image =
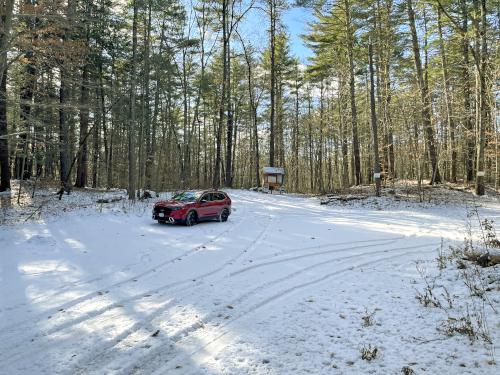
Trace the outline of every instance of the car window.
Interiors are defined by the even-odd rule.
[[[220,201],[224,200],[225,198],[224,194],[220,193],[216,193],[218,194],[214,194],[217,196],[217,200]]]
[[[195,201],[200,197],[202,193],[200,192],[187,191],[174,195],[171,199],[175,201],[186,202],[191,202]]]
[[[208,194],[204,194],[202,198],[201,199],[201,200],[210,201],[211,201],[211,194],[207,193]]]

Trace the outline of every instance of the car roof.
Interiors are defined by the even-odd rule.
[[[186,192],[197,193],[203,193],[201,194],[210,193],[222,193],[226,195],[227,195],[227,193],[221,190],[215,189],[210,189],[208,190],[185,190],[180,193],[182,193]]]

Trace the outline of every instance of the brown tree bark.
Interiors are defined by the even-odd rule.
[[[59,103],[59,153],[60,175],[60,180],[62,185],[66,185],[69,178],[69,160],[70,156],[69,145],[70,142],[69,137],[69,128],[67,110],[69,106],[70,98],[68,83],[69,78],[65,68],[62,66],[60,74]]]
[[[99,169],[100,147],[100,139],[101,127],[103,130],[103,134],[106,127],[105,119],[106,115],[104,106],[104,102],[103,97],[104,93],[100,84],[100,75],[95,80],[97,86],[95,91],[96,95],[96,100],[95,115],[93,127],[92,161],[92,187],[96,189],[99,185]],[[105,153],[107,151],[105,146]]]
[[[232,96],[231,77],[231,54],[230,39],[230,35],[228,35],[227,45],[226,49],[226,53],[227,77],[226,75],[227,83],[227,101],[226,105],[227,109],[226,145],[226,158],[225,179],[224,183],[226,187],[232,187],[233,157],[232,159],[233,139],[233,120]]]
[[[275,165],[275,121],[276,115],[275,110],[276,72],[275,54],[276,44],[275,36],[276,32],[276,0],[268,0],[270,21],[270,117],[269,162],[269,166],[274,167]]]
[[[254,163],[255,181],[256,187],[260,187],[260,164],[259,141],[257,115],[258,104],[255,97],[253,77],[252,62],[252,58],[250,52],[245,43],[241,40],[244,51],[245,59],[247,66],[247,77],[248,91],[250,106],[250,115],[251,119],[253,136],[254,140],[254,157],[255,161]]]
[[[11,176],[10,174],[9,151],[7,113],[7,101],[6,103],[7,95],[6,85],[7,77],[7,69],[2,69],[3,73],[0,82],[0,192],[1,192],[11,189],[10,180]]]
[[[144,51],[144,81],[145,103],[144,111],[145,127],[145,140],[146,138],[145,153],[144,178],[144,188],[148,190],[152,188],[152,164],[153,160],[152,145],[153,140],[152,140],[150,104],[150,52],[152,20],[152,1],[148,0],[148,10],[145,42]]]
[[[132,37],[132,55],[130,87],[130,115],[128,133],[128,198],[131,200],[135,200],[136,184],[136,171],[135,148],[136,109],[136,82],[137,60],[137,36],[138,0],[133,0],[133,14]]]
[[[438,32],[440,49],[443,83],[446,111],[447,123],[450,139],[450,154],[451,158],[450,179],[451,182],[456,182],[457,172],[457,154],[455,140],[455,126],[453,110],[451,103],[451,97],[449,85],[450,80],[449,75],[447,57],[443,40],[442,25],[442,13],[440,8],[438,6]]]
[[[374,177],[376,189],[376,196],[380,196],[380,163],[379,159],[378,138],[378,132],[376,112],[375,97],[374,67],[373,66],[373,50],[371,40],[369,46],[369,59],[370,81],[370,107],[372,136],[373,158],[373,163]]]
[[[76,178],[75,187],[79,187],[81,188],[87,186],[88,172],[88,155],[87,136],[89,124],[89,77],[88,66],[84,65],[82,72],[82,78],[80,102],[80,124],[79,143]]]
[[[220,185],[221,179],[221,167],[222,159],[221,161],[222,145],[222,136],[226,98],[226,90],[229,90],[226,86],[227,82],[228,68],[227,62],[228,40],[228,0],[222,0],[222,27],[223,31],[222,39],[223,43],[222,56],[223,64],[222,71],[221,96],[219,104],[219,115],[216,133],[216,148],[215,163],[212,182],[212,187],[217,189]]]
[[[11,175],[9,159],[9,145],[7,121],[7,92],[6,88],[7,78],[7,53],[9,49],[13,14],[14,0],[7,0],[1,3],[1,9],[2,13],[0,17],[0,191],[5,191],[10,188],[10,181]]]
[[[10,49],[11,39],[11,33],[13,14],[14,4],[15,0],[5,0],[0,3],[0,9],[1,13],[0,18],[0,77],[2,77],[7,69],[7,53]]]
[[[347,129],[345,114],[349,112],[347,112],[347,107],[348,105],[344,95],[346,90],[345,86],[345,82],[343,78],[339,76],[338,107],[339,114],[340,132],[341,151],[342,159],[342,169],[341,176],[342,188],[347,189],[349,186],[348,153],[348,144]]]
[[[70,81],[71,77],[70,68],[70,56],[71,52],[70,47],[72,39],[72,32],[70,31],[73,26],[74,19],[76,11],[76,0],[68,0],[66,12],[66,29],[63,35],[63,47],[64,53],[60,68],[59,106],[59,153],[60,175],[60,179],[62,187],[67,190],[69,189],[69,182],[71,169],[70,164],[70,136],[69,111],[71,102],[70,87]]]
[[[485,191],[485,157],[486,131],[489,115],[489,108],[487,88],[487,83],[486,83],[488,59],[487,39],[486,35],[487,31],[487,15],[486,0],[481,0],[480,3],[475,6],[478,8],[476,13],[480,14],[479,42],[481,47],[479,55],[479,60],[480,68],[478,69],[479,81],[479,121],[478,125],[479,129],[477,149],[477,167],[476,174],[475,193],[478,195],[484,195]],[[480,1],[475,0],[476,4]]]
[[[361,168],[359,144],[358,129],[358,121],[356,101],[355,86],[354,57],[354,33],[352,29],[352,24],[350,8],[351,9],[349,0],[344,0],[346,23],[346,32],[348,48],[349,70],[349,81],[350,99],[351,113],[353,150],[355,185],[360,185],[362,182]]]
[[[294,100],[295,107],[294,118],[293,143],[293,155],[294,181],[294,185],[295,191],[299,191],[299,139],[300,135],[299,118],[299,91],[300,87],[299,80],[299,66],[296,62],[295,71],[296,75],[295,80],[295,102]]]
[[[428,87],[425,79],[420,56],[420,50],[416,28],[415,21],[415,14],[412,5],[412,0],[407,0],[407,9],[412,39],[412,44],[417,81],[419,88],[422,105],[421,113],[428,154],[431,165],[431,173],[430,184],[441,183],[441,179],[439,171],[434,135],[434,131],[431,120],[431,106]]]
[[[463,119],[466,132],[466,153],[465,157],[466,161],[466,181],[470,183],[473,179],[474,175],[474,165],[475,143],[474,125],[473,124],[471,114],[471,94],[470,89],[469,58],[469,40],[467,35],[468,31],[468,9],[466,0],[461,0],[462,24],[461,40],[462,46],[462,65],[461,70],[463,90]]]

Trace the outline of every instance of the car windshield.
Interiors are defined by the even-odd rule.
[[[199,192],[187,191],[174,195],[171,199],[175,201],[186,202],[190,202],[195,201],[201,196],[202,192]]]

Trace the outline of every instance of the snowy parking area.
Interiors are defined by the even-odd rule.
[[[0,226],[0,374],[357,374],[361,373],[398,374],[406,366],[416,373],[449,373],[496,374],[500,368],[491,361],[499,338],[500,319],[493,309],[500,311],[500,299],[498,290],[491,295],[492,310],[488,310],[492,344],[472,343],[464,336],[444,336],[436,330],[438,313],[423,306],[415,299],[416,292],[424,283],[418,269],[435,267],[439,249],[463,241],[467,214],[464,205],[426,206],[398,204],[386,209],[383,198],[379,204],[320,205],[317,198],[271,195],[236,190],[228,192],[233,201],[233,212],[227,223],[209,222],[190,227],[157,224],[151,220],[151,203],[119,209],[84,208],[45,220]],[[481,208],[487,218],[500,219],[500,205],[490,202]],[[362,359],[360,353],[367,347],[377,347],[378,356],[370,361]],[[444,270],[450,274],[443,279],[453,285],[453,270]]]

